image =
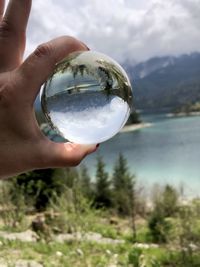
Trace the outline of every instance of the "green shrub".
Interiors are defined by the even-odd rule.
[[[15,192],[13,195],[13,186],[12,182],[8,181],[2,181],[0,187],[0,203],[1,209],[0,214],[0,218],[3,222],[3,226],[4,230],[16,231],[19,230],[26,230],[28,226],[28,222],[26,218],[26,214],[27,208],[25,201],[25,199],[22,191],[20,187],[15,187]]]
[[[168,239],[168,235],[171,229],[171,225],[170,223],[165,217],[161,211],[157,210],[155,210],[151,215],[148,221],[148,224],[150,232],[152,239],[153,242],[160,243],[166,243]]]
[[[134,267],[140,267],[140,259],[142,255],[142,249],[136,248],[132,249],[129,253],[128,258],[128,262],[129,264],[133,264]]]

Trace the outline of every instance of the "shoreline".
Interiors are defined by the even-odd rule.
[[[153,126],[152,125],[152,123],[139,123],[137,124],[133,124],[124,126],[120,131],[120,133],[135,131],[141,129],[149,127]]]
[[[193,112],[187,112],[189,113],[185,112],[173,113],[168,113],[166,116],[170,118],[183,117],[189,117],[196,116],[200,116],[200,111],[195,111]]]

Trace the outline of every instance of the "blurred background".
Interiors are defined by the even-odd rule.
[[[200,6],[198,1],[185,0],[181,1],[176,0],[164,1],[130,1],[126,0],[108,1],[41,1],[34,0],[28,30],[27,55],[39,44],[57,36],[66,34],[74,36],[83,41],[93,50],[102,52],[112,57],[122,65],[128,73],[132,84],[134,97],[134,106],[142,123],[150,123],[151,127],[120,134],[100,146],[99,153],[105,159],[108,171],[110,171],[117,155],[121,152],[126,156],[131,170],[136,174],[139,183],[150,186],[155,183],[163,184],[170,183],[177,186],[184,185],[187,196],[199,196],[198,188],[200,184],[199,160],[200,152],[199,132],[200,122],[199,116],[190,115],[199,115],[200,107],[200,81],[199,74],[200,68],[199,27],[200,22],[198,14]],[[94,174],[96,155],[91,155],[85,162],[91,174]]]
[[[200,0],[194,0],[108,0],[76,0],[72,1],[34,0],[27,33],[27,44],[25,56],[29,54],[41,43],[61,35],[71,35],[83,41],[90,49],[107,54],[121,64],[127,72],[132,84],[134,100],[133,105],[136,110],[131,116],[123,131],[101,145],[96,153],[86,158],[79,167],[50,170],[35,171],[15,177],[12,181],[4,182],[1,187],[1,226],[4,234],[0,234],[3,246],[7,249],[11,238],[5,239],[5,231],[13,232],[33,231],[36,235],[37,245],[32,246],[12,242],[13,248],[21,247],[20,257],[27,260],[27,253],[23,253],[25,245],[30,259],[36,260],[43,266],[119,266],[146,266],[150,267],[169,266],[200,266],[200,216],[200,203],[199,199],[200,177],[199,161],[200,153]],[[45,134],[55,141],[61,141],[60,137],[49,128],[42,117],[39,100],[34,104],[38,120]],[[8,200],[5,205],[4,198]]]

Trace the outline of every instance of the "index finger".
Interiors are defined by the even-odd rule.
[[[10,0],[6,11],[4,17],[4,19],[11,29],[12,31],[12,33],[14,33],[18,35],[25,32],[27,24],[30,11],[31,7],[32,0]],[[4,1],[2,1],[0,0],[2,3],[2,5]]]
[[[19,66],[22,60],[25,47],[25,36],[26,28],[30,11],[32,0],[10,0],[7,7],[4,15],[1,22],[0,27],[0,37],[1,41],[0,46],[0,59],[1,57],[0,68],[1,70],[6,71],[12,70]],[[1,12],[3,12],[4,1],[0,0],[1,6]]]
[[[5,1],[4,0],[0,0],[0,22],[2,19],[4,11]]]

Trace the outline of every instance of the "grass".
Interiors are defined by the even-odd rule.
[[[170,266],[162,264],[170,262],[170,251],[164,247],[144,249],[136,249],[131,242],[126,242],[123,244],[100,244],[92,242],[67,242],[63,243],[53,242],[48,243],[40,242],[34,243],[30,242],[10,241],[1,239],[1,244],[0,258],[3,258],[5,262],[11,264],[20,259],[25,260],[33,260],[39,262],[45,267],[54,267],[52,266],[67,267],[75,266],[86,267],[92,266],[99,267],[117,266],[132,267],[141,267],[139,266],[153,267]],[[140,265],[134,264],[138,261]]]
[[[94,225],[95,229],[104,236],[119,237],[124,240],[124,243],[118,244],[100,244],[96,242],[82,241],[73,241],[61,243],[53,241],[50,242],[46,242],[42,240],[37,242],[31,242],[11,241],[1,238],[0,239],[0,263],[3,261],[9,267],[15,267],[14,263],[19,260],[33,260],[41,264],[45,267],[52,267],[56,266],[63,267],[69,267],[73,266],[82,267],[114,267],[112,266],[121,267],[188,267],[194,266],[196,267],[200,266],[200,257],[198,251],[194,253],[192,258],[185,258],[184,262],[180,251],[176,250],[168,245],[161,245],[157,247],[141,248],[137,248],[132,241],[131,235],[110,234],[111,226],[99,223],[99,225]],[[145,238],[148,234],[147,227],[143,224],[138,230],[137,242],[147,243]],[[112,226],[115,231],[118,231]],[[103,228],[105,232],[103,235]]]
[[[38,242],[31,242],[11,241],[0,238],[0,267],[2,262],[7,263],[7,267],[14,267],[17,260],[33,260],[41,264],[45,267],[51,267],[55,266],[62,267],[74,266],[87,267],[174,267],[200,267],[200,256],[199,251],[192,251],[190,254],[190,244],[200,249],[200,220],[199,216],[200,208],[200,203],[179,207],[179,212],[173,216],[164,218],[170,225],[170,231],[166,231],[162,224],[157,224],[157,230],[164,231],[166,238],[165,242],[156,247],[150,245],[153,239],[151,229],[148,224],[148,217],[141,216],[137,216],[135,223],[137,232],[136,240],[133,234],[132,223],[131,218],[117,215],[113,211],[99,210],[94,209],[84,199],[80,198],[78,211],[76,206],[72,209],[71,204],[67,199],[65,195],[56,202],[46,212],[38,214],[27,215],[21,207],[19,214],[11,208],[4,207],[0,214],[0,229],[9,232],[22,231],[30,229],[32,220],[41,216],[44,218],[44,226],[41,238]],[[53,237],[55,233],[79,233],[86,234],[90,232],[101,234],[102,238],[107,238],[123,240],[123,243],[113,243],[103,244],[85,239],[60,243],[55,241]],[[134,243],[144,243],[145,245],[138,244]],[[37,228],[36,233],[39,235]]]
[[[109,266],[113,261],[117,261],[120,265],[118,266],[127,266],[128,262],[128,253],[131,249],[132,245],[127,243],[126,244],[114,245],[109,244],[105,245],[95,243],[91,242],[81,242],[59,243],[55,242],[47,243],[41,242],[33,243],[29,242],[9,241],[1,239],[1,246],[0,257],[4,259],[8,263],[14,262],[19,259],[30,260],[34,260],[41,263],[46,267],[57,266],[63,267],[74,266],[79,266],[83,267],[90,266]]]

